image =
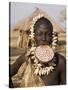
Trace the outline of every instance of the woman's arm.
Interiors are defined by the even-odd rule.
[[[23,62],[24,64],[24,62],[26,58],[25,59],[25,54],[22,54],[16,61],[14,64],[9,64],[9,77],[11,77],[16,74],[18,70],[22,64]]]
[[[60,85],[66,84],[66,60],[64,56],[60,55],[59,58],[59,64],[60,76]]]

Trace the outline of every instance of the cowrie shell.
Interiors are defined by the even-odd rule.
[[[35,59],[35,56],[31,56],[31,59]]]
[[[39,71],[39,75],[41,76],[42,75],[42,71],[40,69]]]
[[[34,73],[35,73],[37,76],[39,72],[39,68],[37,66],[37,70],[36,68]]]

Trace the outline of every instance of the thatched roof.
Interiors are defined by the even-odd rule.
[[[59,32],[65,32],[65,30],[61,27],[59,23],[55,21],[53,17],[49,16],[47,12],[45,12],[42,10],[38,8],[36,8],[36,10],[28,17],[23,20],[20,21],[11,29],[16,30],[22,30],[26,31],[30,29],[30,25],[34,17],[38,15],[39,14],[43,14],[45,18],[47,18],[51,21],[53,25],[54,31]]]

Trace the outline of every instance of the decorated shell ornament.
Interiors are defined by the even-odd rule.
[[[39,58],[39,61],[43,62],[47,62],[51,61],[54,56],[54,53],[51,47],[47,45],[40,45],[42,46],[38,46],[35,51],[35,55],[38,60]]]

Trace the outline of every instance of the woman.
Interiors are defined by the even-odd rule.
[[[48,19],[43,17],[42,15],[41,17],[37,18],[35,18],[34,22],[31,26],[30,32],[31,30],[31,32],[29,36],[30,45],[31,49],[30,47],[29,52],[27,52],[27,54],[20,55],[22,56],[16,60],[16,62],[12,65],[10,65],[10,73],[9,71],[10,77],[9,75],[10,79],[10,87],[13,87],[11,79],[12,76],[16,74],[19,68],[22,64],[23,62],[24,64],[25,60],[30,62],[27,63],[31,63],[31,65],[35,66],[33,67],[32,68],[34,74],[31,75],[36,75],[32,77],[35,78],[35,77],[37,78],[39,77],[41,79],[37,79],[40,81],[37,82],[41,83],[39,82],[43,83],[39,85],[38,84],[35,86],[42,86],[57,85],[61,85],[66,84],[66,61],[64,57],[64,56],[61,55],[56,52],[53,52],[56,50],[52,50],[55,48],[54,46],[53,49],[52,49],[53,37],[53,28],[52,24]],[[30,79],[27,79],[28,83],[29,82],[28,80]],[[30,82],[34,82],[33,80]],[[31,60],[28,60],[29,58]],[[21,81],[24,82],[24,81],[25,80]],[[33,51],[31,51],[32,49]],[[34,53],[32,52],[34,51]],[[35,76],[39,76],[37,77]],[[23,86],[22,84],[21,86]],[[26,86],[28,86],[27,84]],[[34,47],[34,50],[33,49]],[[27,58],[28,56],[28,59]]]

